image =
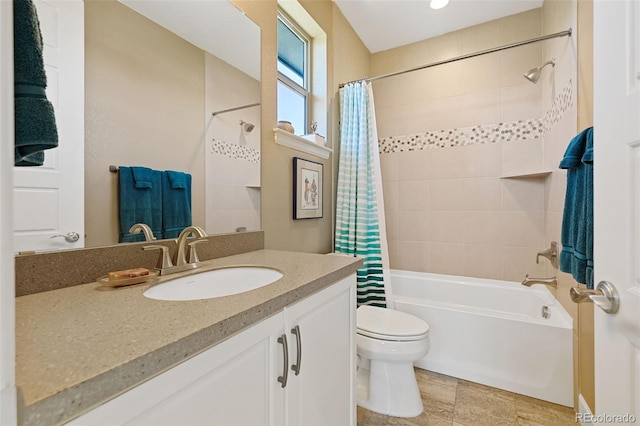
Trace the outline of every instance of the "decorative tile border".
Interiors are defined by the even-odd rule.
[[[220,140],[212,139],[211,154],[220,154],[232,159],[236,159],[245,160],[252,163],[260,163],[260,151],[253,148],[246,147]]]
[[[476,144],[486,144],[527,140],[544,137],[552,126],[556,124],[564,114],[573,104],[572,83],[571,79],[555,99],[551,107],[542,118],[523,120],[493,124],[483,124],[471,127],[448,129],[432,131],[417,134],[387,137],[379,140],[379,150],[381,154],[388,153],[414,151],[435,148],[462,146]]]

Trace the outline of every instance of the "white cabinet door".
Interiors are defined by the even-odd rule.
[[[191,426],[202,425],[261,425],[282,424],[283,398],[278,398],[276,390],[280,385],[276,379],[282,372],[284,354],[276,339],[283,334],[283,313],[279,313],[156,377],[72,421],[71,425],[100,425],[111,424]]]
[[[286,330],[289,334],[289,362],[291,366],[287,388],[287,396],[286,425],[344,425],[355,424],[355,368],[356,360],[355,335],[355,276],[351,276],[313,296],[285,309]],[[299,375],[295,372],[299,364]]]

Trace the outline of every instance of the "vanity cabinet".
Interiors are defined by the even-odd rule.
[[[264,320],[73,420],[68,424],[77,425],[131,424],[138,425],[342,425],[355,424],[355,275],[344,279]]]

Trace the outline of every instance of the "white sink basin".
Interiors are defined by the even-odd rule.
[[[270,284],[281,278],[283,274],[275,269],[260,267],[230,267],[195,274],[179,278],[151,287],[143,293],[145,297],[158,300],[179,301],[207,299],[231,295],[248,291]]]

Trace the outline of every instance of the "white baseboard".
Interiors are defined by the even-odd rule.
[[[1,390],[0,393],[0,424],[5,425],[14,425],[18,424],[18,420],[17,405],[18,405],[17,388],[15,387],[8,387]]]
[[[583,394],[579,394],[578,402],[579,408],[578,414],[579,413],[584,415],[580,417],[587,418],[591,418],[593,413],[592,412],[586,401],[582,395]],[[592,422],[590,421],[582,421],[577,415],[576,420],[580,420],[580,424],[583,425],[588,424],[592,424]]]

